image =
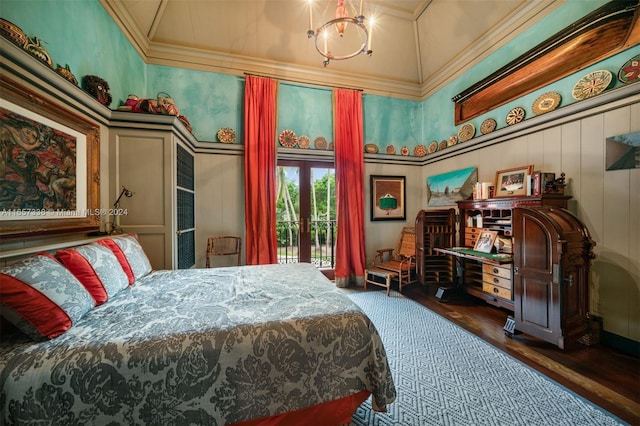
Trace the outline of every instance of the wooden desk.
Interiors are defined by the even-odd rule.
[[[434,248],[433,250],[439,253],[449,255],[456,259],[458,266],[456,270],[456,285],[458,290],[479,298],[490,304],[514,311],[512,268],[513,258],[512,254],[496,253],[487,253],[476,251],[471,248],[461,247],[453,247],[451,248]]]
[[[481,252],[465,247],[454,247],[450,248],[435,248],[432,250],[443,254],[447,254],[458,257],[476,260],[484,263],[499,264],[511,263],[513,259],[512,255],[500,253],[489,253]]]

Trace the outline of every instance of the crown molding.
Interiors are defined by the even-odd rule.
[[[366,93],[415,101],[422,101],[459,77],[470,69],[478,62],[486,58],[564,3],[567,0],[522,0],[522,6],[500,25],[494,28],[468,47],[462,54],[446,64],[424,83],[383,78],[371,75],[341,72],[328,69],[321,69],[232,54],[208,51],[203,49],[184,47],[177,47],[161,43],[151,42],[148,34],[144,34],[121,1],[113,0],[98,0],[136,50],[145,63],[235,75],[256,74],[304,84],[361,89]],[[386,12],[407,19],[412,19],[416,21],[414,28],[416,41],[418,41],[418,27],[417,22],[430,4],[432,0],[424,0],[412,14],[393,9],[385,8]],[[420,55],[420,47],[417,43],[416,55]],[[423,68],[418,64],[420,76]],[[381,7],[373,2],[373,7]]]
[[[149,64],[171,66],[241,76],[245,74],[256,74],[304,84],[358,89],[370,94],[402,98],[410,100],[419,101],[420,85],[414,83],[385,79],[369,75],[360,75],[324,69],[319,69],[238,55],[220,53],[194,48],[176,47],[172,45],[159,43],[151,43],[144,61]]]
[[[122,32],[131,43],[143,60],[144,59],[149,48],[149,37],[142,32],[129,12],[124,6],[122,1],[108,0],[99,0],[100,3]]]

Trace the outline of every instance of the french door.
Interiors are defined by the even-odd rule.
[[[278,160],[277,176],[278,195],[277,204],[277,219],[278,259],[279,263],[309,262],[322,269],[334,270],[336,228],[335,223],[335,172],[333,163],[290,160]]]

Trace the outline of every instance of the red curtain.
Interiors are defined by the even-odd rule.
[[[338,287],[347,287],[354,280],[361,285],[364,281],[364,271],[366,264],[364,236],[364,177],[362,92],[348,89],[334,89],[334,130],[336,175],[337,233],[335,275],[335,282]]]
[[[252,265],[277,263],[276,222],[276,192],[275,183],[276,161],[276,106],[278,85],[277,81],[269,78],[254,76],[245,76],[244,122],[245,146],[245,194],[246,264]]]

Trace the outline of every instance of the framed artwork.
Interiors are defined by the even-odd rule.
[[[405,197],[406,193],[405,180],[405,176],[382,176],[370,175],[371,206],[371,221],[386,220],[406,220],[406,208]]]
[[[457,201],[469,199],[473,194],[474,186],[478,180],[478,172],[476,167],[472,167],[427,177],[427,199],[429,207],[451,206],[455,206]]]
[[[51,102],[23,86],[4,78],[0,83],[0,172],[0,238],[5,240],[94,231],[99,229],[101,216],[99,205],[99,128],[97,124],[89,122],[60,105]]]
[[[482,230],[476,241],[476,243],[473,250],[487,253],[491,253],[495,243],[496,239],[498,236],[498,232],[490,230]]]
[[[494,189],[495,187],[495,197],[526,196],[527,194],[527,176],[532,174],[533,170],[533,165],[528,165],[509,169],[501,170],[496,172]]]
[[[606,171],[616,170],[640,168],[640,164],[637,160],[640,156],[640,132],[634,132],[621,135],[606,137]]]

